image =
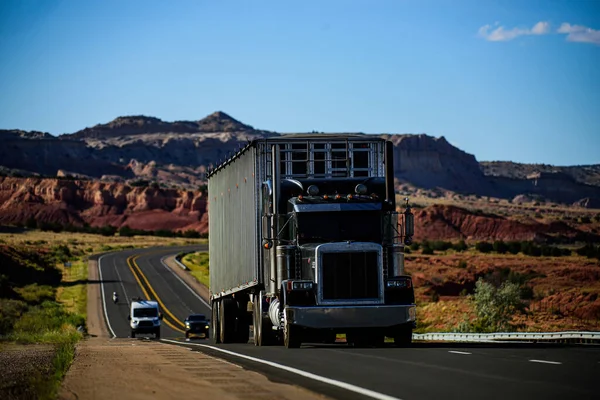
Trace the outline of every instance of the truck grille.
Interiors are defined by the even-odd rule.
[[[339,253],[323,253],[322,270],[322,292],[323,300],[366,299],[379,298],[378,260],[378,256],[377,252],[359,252]]]
[[[139,327],[151,327],[153,326],[153,322],[151,321],[140,321],[138,324]]]

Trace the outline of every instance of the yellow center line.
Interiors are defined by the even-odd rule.
[[[132,262],[132,258],[136,257],[138,256],[130,256],[127,260],[128,267],[129,267],[134,277],[145,295],[146,299],[150,300],[151,296],[149,295],[141,281],[139,279],[136,273],[133,268]],[[170,323],[168,320],[163,320],[165,324],[174,330],[179,332],[184,333],[184,331]],[[163,304],[159,300],[159,304],[167,311]],[[144,279],[147,283],[147,281],[144,276],[140,270],[140,274]],[[151,286],[148,284],[149,288],[152,290]],[[169,311],[169,315],[171,315],[170,313]],[[177,319],[174,320],[178,321]]]
[[[128,258],[127,260],[129,265],[135,267],[141,277],[154,297],[160,305],[164,312],[171,317],[173,321],[180,325],[181,327],[185,328],[184,323],[174,316],[170,311],[164,304],[154,290],[136,262],[136,259],[141,255],[136,255]],[[165,323],[180,332],[185,332],[178,328],[174,328],[169,322],[165,320]],[[142,289],[148,298],[150,298],[145,290],[142,285]],[[138,283],[142,284],[138,280]]]

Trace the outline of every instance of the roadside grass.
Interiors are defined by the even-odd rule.
[[[209,287],[209,256],[208,252],[197,252],[195,253],[190,253],[185,255],[181,258],[181,262],[188,268],[190,269],[190,273],[201,283],[207,287]]]
[[[62,245],[67,245],[73,252],[83,254],[91,254],[99,252],[137,248],[160,246],[178,246],[194,244],[206,244],[208,239],[174,238],[169,238],[154,236],[142,236],[122,237],[117,235],[109,237],[95,234],[64,232],[57,233],[37,230],[29,230],[22,233],[0,233],[0,243],[7,244],[13,246],[25,246],[38,248],[45,247],[52,247]]]
[[[62,284],[57,290],[56,297],[57,301],[62,304],[66,311],[82,316],[85,319],[87,319],[87,293],[88,263],[86,258],[83,260],[78,260],[71,263],[71,267],[59,266],[63,275]]]

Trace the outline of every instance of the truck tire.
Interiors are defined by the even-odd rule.
[[[211,344],[220,344],[220,329],[219,331],[220,323],[219,316],[220,302],[217,300],[211,303],[211,326],[210,324],[211,333],[210,335],[212,339]]]
[[[233,343],[237,337],[236,332],[237,302],[229,298],[225,298],[220,301],[219,323],[220,322],[219,330],[221,343]]]
[[[157,329],[155,332],[155,338],[156,340],[160,340],[161,336],[160,329]]]
[[[254,342],[255,346],[268,346],[273,345],[275,341],[271,322],[268,317],[263,317],[263,297],[262,293],[253,296],[253,320]]]
[[[135,338],[135,331],[131,330],[131,338]]]
[[[409,347],[412,342],[412,326],[407,324],[398,328],[397,329],[394,334],[394,342],[396,346],[401,347]]]
[[[302,332],[300,327],[290,324],[286,322],[284,329],[284,344],[286,348],[298,348],[301,346],[302,340],[301,336]]]
[[[250,335],[249,332],[249,316],[247,310],[249,300],[248,296],[243,296],[236,301],[237,305],[236,332],[236,341],[239,343],[248,343]]]

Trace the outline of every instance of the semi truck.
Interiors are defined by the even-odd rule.
[[[283,344],[288,348],[298,348],[303,343],[334,343],[338,334],[345,334],[347,343],[356,346],[380,346],[388,336],[399,346],[409,346],[416,321],[416,309],[412,279],[404,272],[404,246],[410,244],[414,233],[414,219],[407,197],[404,211],[397,209],[393,172],[393,144],[385,139],[366,135],[286,135],[253,140],[207,173],[208,185],[210,297],[212,312],[210,336],[215,343],[249,343],[251,324],[254,344],[258,346]]]

